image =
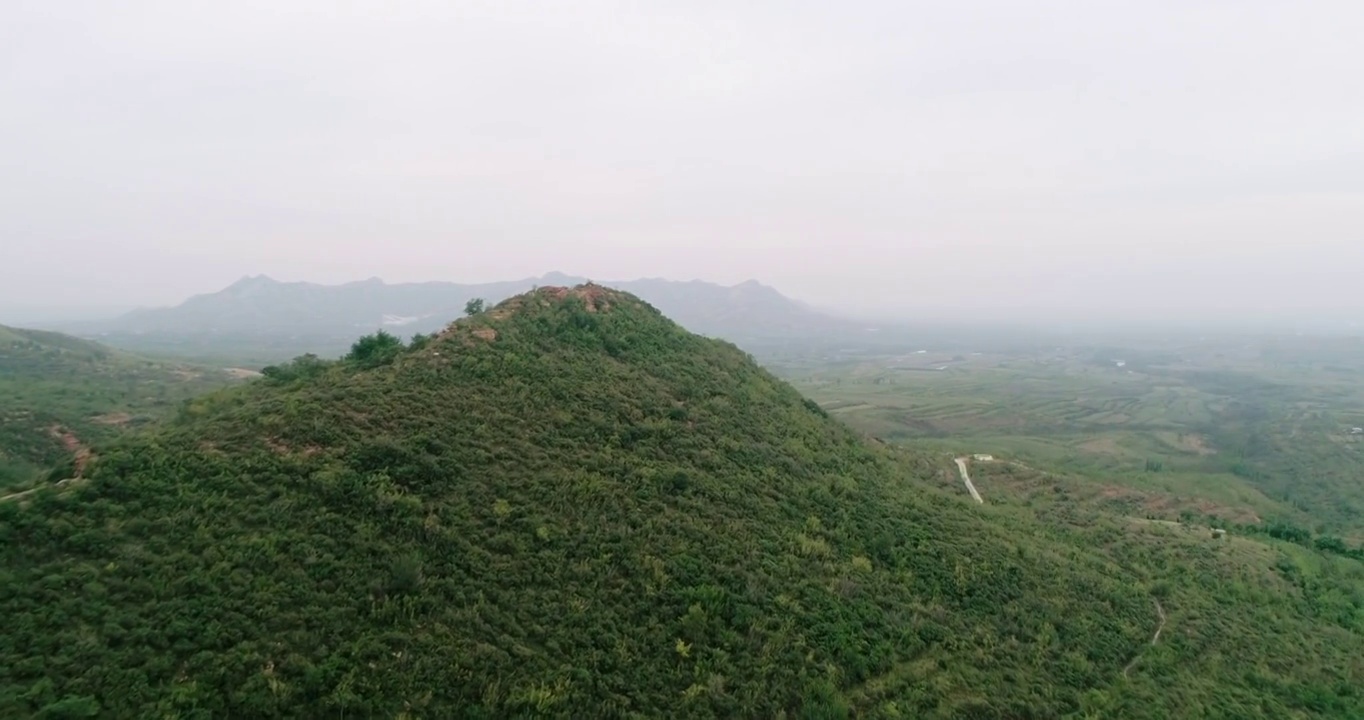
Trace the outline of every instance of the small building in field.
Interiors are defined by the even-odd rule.
[[[1353,427],[1350,431],[1350,435],[1364,435],[1364,428],[1358,427]]]
[[[993,456],[989,454],[973,454],[973,459],[980,462],[990,462],[994,460]]]

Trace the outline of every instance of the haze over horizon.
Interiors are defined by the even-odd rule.
[[[758,280],[804,302],[861,314],[1014,319],[1262,319],[1356,323],[1364,298],[1364,139],[1364,6],[1349,2],[1046,3],[863,4],[855,9],[815,4],[691,2],[664,9],[596,1],[555,8],[516,2],[189,5],[150,0],[119,4],[17,2],[0,11],[0,132],[12,140],[0,169],[0,312],[7,317],[56,309],[171,305],[253,274],[331,284],[355,280],[487,282],[543,275],[552,270],[601,279]]]

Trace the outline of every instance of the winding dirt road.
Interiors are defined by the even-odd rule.
[[[983,504],[983,499],[975,487],[970,478],[967,467],[967,459],[963,457],[958,457],[955,460],[966,487],[971,495],[978,503]]]
[[[74,476],[57,482],[53,486],[61,487],[82,479],[85,471],[90,462],[94,459],[93,453],[69,430],[57,424],[48,429],[51,436],[59,440],[65,449],[73,455]],[[42,486],[31,489],[0,496],[0,502],[16,501],[37,492]]]
[[[1166,622],[1166,616],[1160,603],[1159,600],[1153,599],[1160,621],[1158,626],[1150,642],[1152,646],[1156,645],[1165,626]],[[1130,670],[1136,665],[1142,656],[1140,652],[1123,670],[1123,677],[1128,678]]]

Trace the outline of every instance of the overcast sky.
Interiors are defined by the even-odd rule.
[[[0,8],[0,310],[169,304],[258,272],[284,280],[495,281],[559,270],[607,280],[659,276],[733,283],[754,277],[811,303],[918,313],[1327,313],[1357,318],[1364,306],[1364,8],[1358,0],[1079,0],[577,2],[97,1],[6,0]]]

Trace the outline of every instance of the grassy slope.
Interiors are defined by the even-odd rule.
[[[174,425],[128,439],[103,454],[87,484],[0,507],[0,611],[10,622],[0,641],[0,712],[99,711],[110,716],[642,716],[843,717],[850,708],[874,717],[1264,717],[1359,712],[1358,624],[1336,603],[1339,623],[1326,627],[1279,576],[1256,578],[1248,592],[1283,595],[1270,624],[1253,609],[1202,617],[1248,581],[1218,554],[1236,551],[1188,539],[1172,545],[1106,547],[1104,534],[1044,523],[1026,506],[977,507],[938,489],[935,459],[867,444],[726,344],[690,336],[628,296],[587,290],[564,299],[549,288],[460,324],[435,342],[387,360],[297,365],[257,384],[195,400]],[[1266,664],[1253,670],[1210,659],[1210,643],[1220,651],[1254,649]],[[1169,607],[1172,641],[1150,648],[1157,596]]]
[[[67,430],[86,443],[99,443],[118,435],[124,427],[135,426],[166,413],[186,397],[225,385],[231,380],[225,373],[145,360],[91,342],[60,334],[0,326],[0,494],[30,485],[54,468],[68,473],[71,454],[59,435]]]

